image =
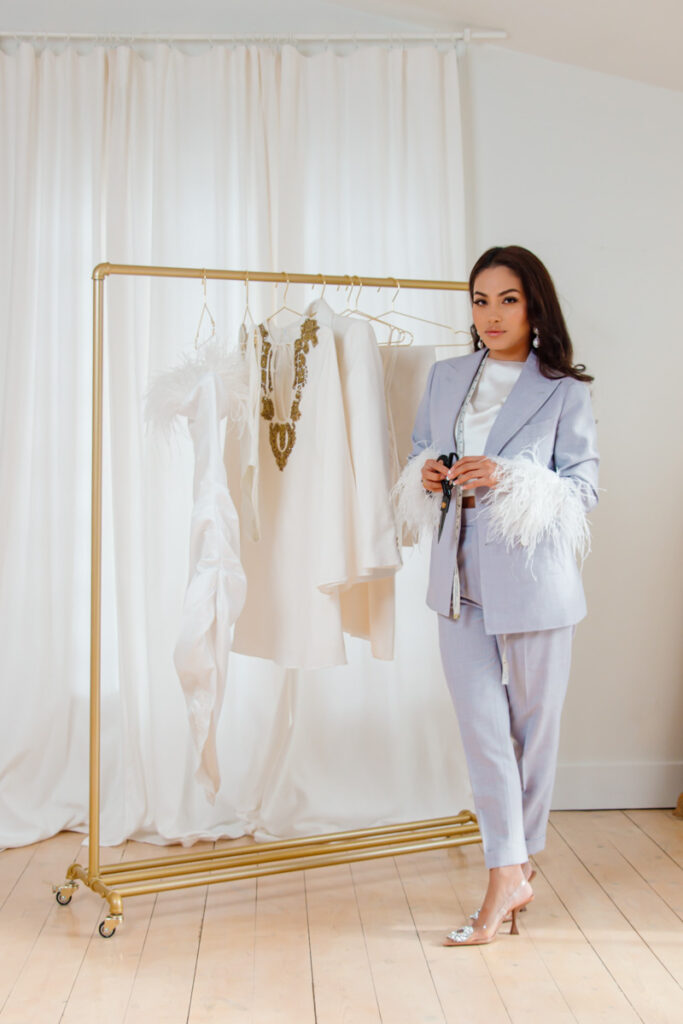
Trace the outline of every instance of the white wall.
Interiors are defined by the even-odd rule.
[[[2,0],[2,31],[113,34],[136,36],[148,34],[206,36],[229,35],[261,35],[395,33],[416,31],[412,18],[404,20],[399,13],[374,12],[373,4],[348,6],[338,0],[253,0],[249,4],[239,0],[195,0],[189,5],[186,0],[119,0],[114,4],[94,3],[90,0],[65,0],[58,4],[51,0]]]
[[[472,48],[465,62],[471,258],[493,244],[523,243],[546,261],[557,284],[577,354],[595,376],[594,397],[602,459],[601,485],[606,488],[593,518],[593,550],[584,571],[590,615],[578,628],[572,679],[566,707],[555,800],[555,807],[671,806],[683,788],[683,484],[681,449],[683,434],[683,206],[681,185],[683,161],[683,94],[491,47]]]

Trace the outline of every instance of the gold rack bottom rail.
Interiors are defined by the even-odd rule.
[[[216,849],[199,853],[188,853],[101,866],[97,875],[92,876],[86,866],[76,862],[68,868],[65,882],[54,887],[57,903],[67,906],[80,882],[108,901],[109,913],[98,926],[102,937],[111,937],[123,920],[123,900],[127,897],[267,876],[334,865],[351,863],[465,845],[480,842],[477,820],[472,812],[464,810],[456,816],[339,833],[329,833],[309,837]]]

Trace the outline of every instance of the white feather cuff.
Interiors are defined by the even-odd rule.
[[[179,418],[191,414],[188,404],[197,386],[207,374],[215,375],[221,386],[219,418],[228,417],[228,426],[241,430],[246,418],[248,393],[248,386],[245,362],[238,351],[226,352],[222,344],[216,341],[204,345],[198,352],[183,355],[179,365],[156,376],[149,387],[145,397],[145,418],[152,427],[168,437],[179,424]]]
[[[593,495],[588,485],[574,478],[561,476],[540,462],[534,450],[528,449],[515,458],[494,458],[498,468],[496,486],[489,490],[483,500],[489,510],[488,540],[503,541],[509,549],[516,544],[526,548],[529,561],[540,541],[548,540],[559,547],[567,547],[583,561],[590,549],[590,533],[585,510]]]
[[[430,446],[408,461],[392,490],[391,495],[395,511],[399,540],[402,536],[404,543],[408,544],[426,534],[431,535],[439,522],[440,508],[439,495],[426,491],[422,484],[422,468],[427,459],[437,459],[439,452]]]

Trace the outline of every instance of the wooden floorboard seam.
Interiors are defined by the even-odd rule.
[[[396,858],[391,858],[405,898],[413,926],[431,981],[444,1021],[447,1022],[447,1015],[433,974],[431,965],[425,949],[424,944],[420,930],[417,925],[412,905],[405,887],[403,878],[396,862]]]
[[[81,971],[91,944],[95,938],[100,939],[97,929],[98,925],[96,917],[90,937],[84,948],[78,968],[75,973],[70,987],[68,996],[66,1000],[61,1014],[59,1020],[62,1021],[66,1013]],[[124,843],[121,848],[119,862],[123,859],[124,853],[127,845]]]
[[[499,997],[502,1006],[509,1021],[513,1024],[513,1020],[506,1004],[503,993],[497,983],[495,977],[486,958],[482,958],[491,982],[495,990]],[[450,886],[453,891],[463,916],[465,919],[467,916],[459,896],[456,886],[454,885],[453,878],[450,872],[445,872]]]
[[[522,927],[522,931],[518,937],[523,938],[530,943],[534,950],[536,955],[545,968],[549,978],[551,979],[559,996],[573,1020],[580,1024],[560,986],[558,984],[546,960],[543,956],[537,944],[531,935]],[[542,871],[536,865],[536,870],[545,880],[551,890],[555,891]],[[530,906],[526,912],[533,911],[533,907]]]
[[[538,945],[530,934],[526,934],[525,937],[532,945],[539,959],[543,964],[552,979],[559,994],[572,1018],[579,1024],[578,1019],[574,1013],[564,993],[555,979],[551,969],[543,955]],[[537,865],[536,868],[537,873],[542,876],[549,888],[557,895],[553,887],[550,883],[547,877]],[[533,912],[533,906],[528,909]]]
[[[304,903],[305,905],[308,942],[309,965],[311,982],[311,994],[314,1020],[315,1024],[318,1024],[318,1016],[314,967],[312,948],[311,929],[310,922],[307,877],[306,871],[304,869],[303,874]]]
[[[257,970],[256,963],[256,940],[258,916],[259,884],[260,880],[257,876],[254,880],[254,893],[253,908],[252,931],[254,938],[254,953],[251,959],[251,982],[250,989],[252,1006],[254,1000],[256,988],[256,974]]]
[[[76,985],[90,946],[96,934],[99,939],[100,937],[96,930],[97,926],[97,920],[93,926],[90,937],[83,950],[79,965],[74,975],[69,991],[67,999],[65,1001],[63,1009],[59,1019],[60,1023],[63,1020]]]
[[[683,865],[673,856],[666,847],[665,847],[636,820],[632,816],[633,812],[627,811],[622,812],[629,822],[633,825],[663,853],[673,864],[682,869]],[[683,823],[681,829],[683,833]]]
[[[355,903],[362,934],[366,958],[379,1019],[382,1024],[384,1020],[382,1013],[381,1006],[377,990],[376,981],[368,946],[366,930],[361,909],[356,882],[353,873],[352,866],[350,866],[350,878],[354,896]]]
[[[146,925],[144,938],[141,946],[136,965],[131,982],[126,1002],[126,1006],[122,1020],[122,1024],[124,1024],[128,1016],[131,1002],[142,962],[144,952],[147,942],[157,904],[158,894],[154,894],[153,904]],[[115,941],[115,936],[111,940],[107,939],[102,941]]]
[[[676,917],[683,922],[683,913],[681,913],[674,907],[661,895],[650,881],[644,876],[640,870],[629,858],[624,852],[615,847],[626,862],[639,876],[657,898],[661,900]],[[672,858],[669,858],[676,867],[679,867]]]
[[[0,911],[4,908],[5,904],[9,900],[15,889],[21,880],[24,874],[29,867],[37,851],[37,846],[36,846],[28,859],[23,866],[5,897],[0,904]]]
[[[556,826],[556,830],[558,835],[609,901],[630,930],[637,939],[642,949],[646,951],[674,984],[680,991],[682,986],[669,967],[656,950],[645,937],[634,922],[629,917],[591,868],[580,851],[563,833],[560,828]],[[611,848],[614,860],[620,859],[632,869],[638,877],[642,878],[641,874],[630,863],[608,834],[603,834],[600,840]],[[635,1013],[647,1024],[648,1018],[639,1013],[633,1002],[622,988],[621,990]],[[653,889],[653,893],[663,906],[669,909],[668,905]],[[608,965],[602,957],[597,947],[593,946],[595,951],[602,961],[608,971]],[[586,941],[593,945],[587,935],[582,929]],[[619,811],[621,816],[628,818],[625,811]],[[616,985],[616,978],[612,975]],[[647,883],[649,889],[653,888]]]
[[[629,918],[610,893],[602,884],[571,843],[562,836],[562,837],[574,854],[610,901],[632,931],[636,934],[643,945],[657,961],[677,986],[681,989],[681,984],[658,953],[651,945],[635,924]],[[616,857],[620,858],[633,867],[619,849],[609,837],[605,837],[606,841],[613,850]],[[668,908],[668,904],[652,889],[647,880],[643,879],[652,891],[654,896]],[[633,868],[639,877],[643,877],[637,869]]]
[[[573,1019],[579,1024],[579,1020],[574,1013],[566,997],[554,977],[551,967],[546,960],[538,945],[530,934],[525,936],[534,948],[539,959],[543,964],[554,983],[568,1011]],[[542,877],[550,890],[554,893],[559,903],[563,906],[571,920],[575,923],[577,927],[590,947],[597,956],[597,952],[588,940],[573,917],[546,875],[536,863],[535,868],[538,875]],[[610,979],[614,980],[610,972]],[[533,910],[532,906],[529,910]]]
[[[633,930],[638,936],[640,940],[660,964],[678,987],[683,991],[683,987],[680,982],[671,971],[667,965],[634,923],[626,917],[626,919]],[[611,840],[608,840],[617,855],[623,859],[643,880],[656,898],[660,900],[664,906],[671,910],[668,904],[653,888],[650,884],[632,864],[628,860],[628,859]],[[611,897],[607,891],[603,889],[606,894]],[[619,909],[617,904],[612,900],[615,906]],[[676,917],[680,916],[676,913]]]
[[[0,1007],[0,1017],[4,1011],[13,994],[25,968],[30,959],[44,929],[48,919],[52,911],[52,907],[48,902],[46,913],[43,919],[39,930],[25,957],[10,989],[9,990],[5,999]]]
[[[614,899],[604,887],[598,878],[593,872],[588,864],[583,859],[568,839],[556,828],[557,834],[569,849],[593,880],[598,888],[600,888],[629,927],[638,934],[642,942],[642,937],[633,926],[626,915],[621,909]],[[610,839],[610,846],[612,844]]]
[[[581,934],[584,940],[593,951],[614,984],[618,989],[637,1017],[645,1024],[648,1024],[640,1014],[604,959],[558,892],[552,884],[547,876],[536,863],[536,870],[542,874],[546,882],[555,894],[558,900]],[[609,897],[602,886],[564,837],[560,831],[550,822],[548,827],[553,829],[559,838],[571,851],[584,868],[591,876],[602,891]],[[627,918],[622,914],[626,922],[630,925]]]
[[[194,967],[188,1003],[186,1018],[186,1024],[189,1024],[192,1011],[193,998],[199,959],[208,899],[209,890],[209,886],[206,886],[204,894],[204,900],[195,955]]]

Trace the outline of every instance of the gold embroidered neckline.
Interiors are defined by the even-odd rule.
[[[295,424],[301,417],[300,404],[303,390],[308,376],[307,358],[310,344],[314,347],[318,344],[318,322],[313,318],[307,318],[301,325],[299,336],[294,343],[294,361],[293,396],[288,420],[281,421],[275,420],[275,408],[273,400],[272,345],[267,329],[264,324],[259,325],[262,340],[261,365],[261,390],[262,394],[261,415],[264,420],[269,421],[269,434],[270,446],[280,471],[284,469],[296,441],[296,429]]]

